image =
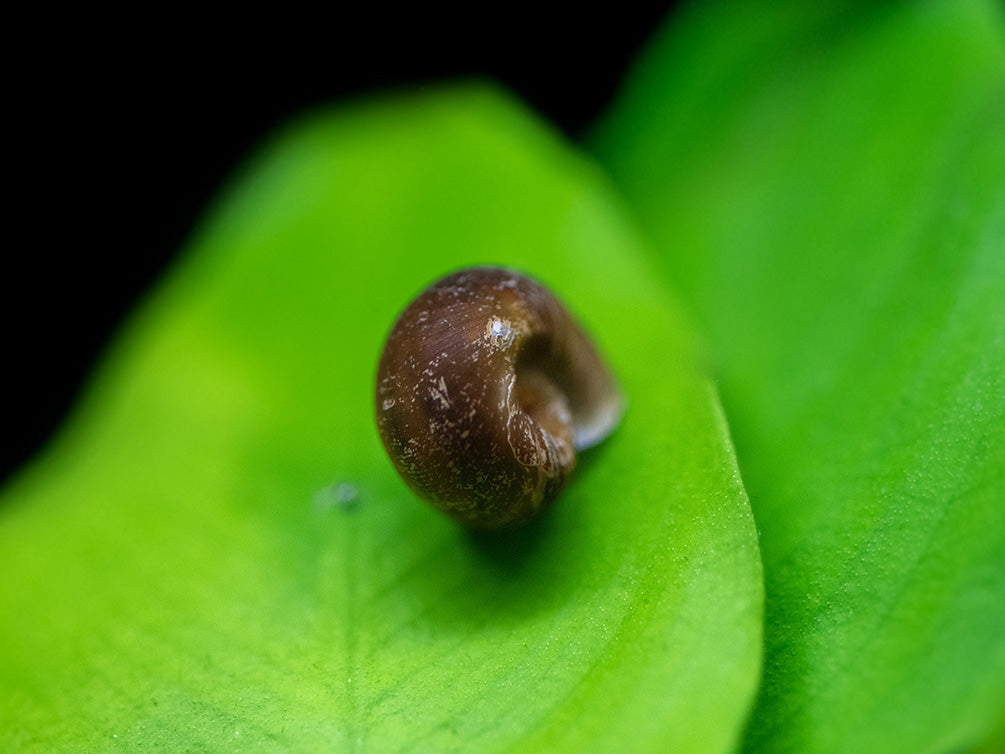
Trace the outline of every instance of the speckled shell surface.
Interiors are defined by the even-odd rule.
[[[478,528],[509,528],[529,520],[557,497],[574,467],[576,449],[595,444],[616,427],[622,408],[620,393],[593,345],[549,290],[521,274],[497,268],[472,268],[449,276],[432,285],[405,309],[390,333],[377,371],[376,418],[382,441],[399,474],[417,494],[462,523]]]

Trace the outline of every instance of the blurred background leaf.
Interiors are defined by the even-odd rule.
[[[645,54],[593,142],[656,240],[665,277],[683,293],[710,339],[741,466],[761,537],[766,583],[765,681],[745,739],[749,751],[964,751],[981,744],[1002,722],[1005,704],[1005,44],[1000,3],[977,1],[906,3],[698,2],[662,32]]]
[[[0,748],[7,750],[319,750],[727,751],[735,747],[756,689],[761,654],[762,588],[755,530],[716,395],[689,327],[657,282],[640,241],[600,174],[505,96],[481,86],[362,103],[306,118],[277,140],[239,176],[170,274],[130,323],[96,375],[81,405],[50,448],[7,486],[0,508]],[[426,283],[460,265],[492,262],[522,267],[550,284],[596,335],[631,403],[623,427],[585,459],[563,500],[539,523],[508,537],[469,536],[410,495],[382,452],[372,419],[373,378],[380,346],[397,313]]]

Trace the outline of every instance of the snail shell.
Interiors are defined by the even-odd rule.
[[[576,464],[576,451],[596,444],[612,432],[621,418],[623,402],[615,381],[586,335],[551,292],[525,276],[501,268],[471,268],[451,275],[433,284],[406,308],[389,334],[378,368],[376,388],[376,419],[382,441],[397,471],[415,493],[465,525],[480,528],[509,528],[526,522],[555,500]]]

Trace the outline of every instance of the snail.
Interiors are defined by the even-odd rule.
[[[576,452],[599,443],[615,429],[623,412],[622,394],[593,344],[552,293],[532,279],[504,268],[476,267],[454,273],[432,284],[404,310],[389,334],[378,367],[376,385],[376,422],[384,447],[402,479],[420,497],[467,527],[486,529],[510,529],[525,523],[549,506],[562,490],[576,464]]]

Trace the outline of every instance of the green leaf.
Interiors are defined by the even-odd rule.
[[[598,173],[500,93],[472,87],[423,96],[363,103],[304,119],[255,160],[205,223],[183,259],[126,329],[57,442],[4,492],[0,514],[0,749],[11,750],[472,751],[725,751],[735,747],[756,689],[760,665],[763,596],[755,530],[716,395],[688,326],[655,281],[637,237]],[[628,414],[615,434],[585,458],[565,496],[543,520],[514,534],[469,535],[410,495],[382,451],[373,420],[373,379],[382,342],[400,308],[428,282],[460,265],[491,262],[520,267],[549,283],[595,335],[629,397]]]
[[[695,4],[658,37],[593,141],[655,238],[665,276],[680,288],[711,341],[737,452],[759,530],[766,580],[765,679],[745,740],[751,751],[961,751],[1001,737],[1005,696],[1005,41],[999,4],[979,1],[882,4],[739,2]]]

